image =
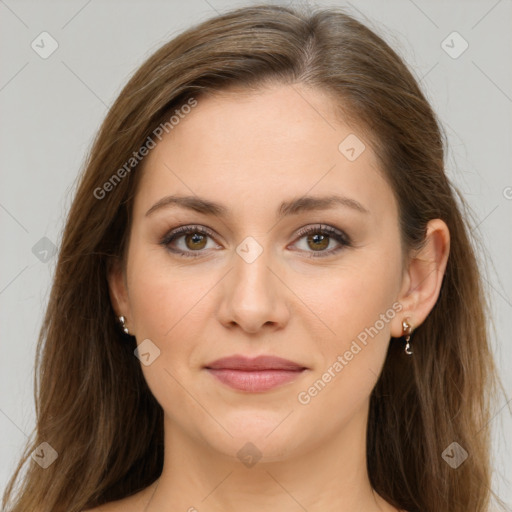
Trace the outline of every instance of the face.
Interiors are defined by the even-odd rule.
[[[174,428],[222,454],[232,456],[249,440],[271,461],[307,450],[343,431],[352,420],[365,416],[369,397],[381,370],[391,334],[401,321],[398,303],[403,275],[397,206],[391,188],[383,178],[374,154],[363,135],[334,118],[332,99],[315,89],[286,85],[263,89],[257,93],[227,92],[198,100],[197,106],[175,126],[147,156],[135,200],[125,276],[110,280],[118,311],[126,316],[130,332],[154,354],[160,352],[150,365],[141,365],[150,389],[164,410],[166,428]],[[235,355],[253,358],[265,354],[286,359],[305,369],[257,372],[213,371],[207,368],[213,361]],[[209,210],[199,199],[219,206],[213,214]],[[193,198],[186,203],[169,200],[168,196]],[[320,202],[316,199],[334,196],[342,199]]]

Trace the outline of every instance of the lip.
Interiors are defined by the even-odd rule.
[[[252,371],[263,370],[301,370],[306,368],[305,366],[295,362],[275,356],[267,355],[262,355],[254,358],[250,358],[239,355],[235,355],[216,360],[206,365],[206,369],[223,369]]]
[[[262,392],[270,390],[285,384],[291,382],[300,376],[307,368],[300,364],[295,362],[274,356],[261,356],[254,358],[249,358],[242,356],[237,355],[219,359],[205,366],[209,373],[223,383],[236,390],[251,392]]]

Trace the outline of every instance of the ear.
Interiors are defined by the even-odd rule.
[[[131,313],[129,305],[127,284],[126,277],[121,260],[117,258],[109,260],[108,264],[107,277],[111,302],[116,315],[117,316],[123,316],[128,319],[131,318]]]
[[[450,247],[450,234],[447,225],[440,219],[433,219],[427,225],[425,245],[411,255],[408,266],[405,270],[400,293],[398,300],[403,306],[403,310],[394,319],[391,330],[391,336],[400,338],[403,334],[402,320],[407,319],[414,329],[421,325],[435,305],[439,295],[448,259]]]

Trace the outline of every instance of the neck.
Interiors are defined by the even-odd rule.
[[[272,436],[268,434],[249,446],[247,439],[236,440],[223,433],[226,444],[213,447],[200,438],[194,438],[166,417],[164,421],[165,441],[164,467],[160,479],[149,488],[145,512],[162,512],[180,510],[191,512],[229,512],[233,511],[256,512],[265,511],[295,512],[301,509],[310,512],[330,511],[343,512],[387,512],[396,510],[373,491],[369,481],[366,465],[366,432],[367,406],[359,414],[354,416],[341,432],[333,433],[330,439],[324,439],[316,444],[310,443],[307,449],[294,445],[292,439],[288,440],[285,448],[278,449],[269,441]],[[240,455],[236,453],[245,446]],[[256,461],[261,452],[262,458]]]

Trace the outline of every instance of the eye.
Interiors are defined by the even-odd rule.
[[[319,225],[305,227],[298,231],[299,241],[305,238],[303,246],[300,250],[305,252],[309,252],[308,257],[325,257],[337,253],[345,247],[350,247],[351,243],[350,238],[343,232],[330,226]],[[327,250],[331,246],[331,242],[335,242],[333,247]]]
[[[160,242],[169,251],[179,256],[188,257],[196,257],[200,256],[208,249],[220,248],[219,245],[213,242],[214,233],[203,226],[195,225],[178,227],[165,235]],[[316,226],[308,226],[299,230],[297,234],[299,237],[298,243],[304,239],[303,247],[298,249],[302,252],[308,253],[307,257],[324,257],[329,256],[338,252],[344,248],[351,246],[350,238],[343,232],[331,226],[321,225]],[[212,239],[212,246],[208,247],[208,238]]]
[[[186,257],[195,257],[200,256],[204,249],[208,249],[208,237],[212,238],[213,234],[210,230],[202,226],[182,226],[173,230],[164,236],[160,243],[164,246],[171,252]],[[218,248],[219,246],[214,243],[212,248]]]

